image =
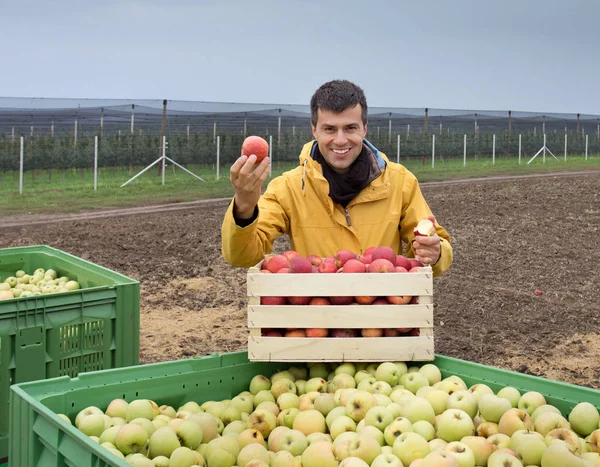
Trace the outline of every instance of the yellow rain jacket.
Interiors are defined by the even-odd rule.
[[[386,156],[365,139],[364,143],[372,150],[383,173],[361,191],[348,205],[346,209],[332,201],[329,195],[329,184],[322,174],[321,165],[312,158],[317,141],[306,142],[300,155],[300,166],[273,179],[258,202],[258,218],[248,226],[242,228],[236,224],[233,214],[233,199],[228,208],[222,226],[222,252],[225,260],[232,265],[239,267],[250,267],[259,263],[265,255],[271,252],[274,240],[284,233],[290,237],[291,248],[305,256],[311,255],[330,256],[342,248],[361,255],[368,247],[386,245],[394,249],[398,254],[402,253],[402,241],[406,247],[406,256],[415,257],[412,250],[413,230],[418,221],[432,214],[421,192],[416,177],[403,166],[389,161]],[[449,268],[452,262],[453,254],[449,236],[445,229],[438,224],[437,233],[441,238],[441,257],[433,267],[434,276],[439,276]]]

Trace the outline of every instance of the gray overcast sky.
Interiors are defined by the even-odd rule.
[[[451,0],[406,1],[232,0],[136,0],[77,1],[2,0],[0,20],[0,95],[16,97],[59,97],[155,99],[307,104],[314,90],[326,80],[341,78],[353,80],[364,88],[370,106],[424,107],[453,109],[514,110],[600,114],[600,36],[598,32],[600,0]]]

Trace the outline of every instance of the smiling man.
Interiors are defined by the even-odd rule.
[[[270,159],[266,158],[255,167],[256,155],[242,154],[231,167],[230,178],[235,190],[235,195],[225,215],[222,227],[222,250],[225,260],[234,266],[249,267],[256,264],[272,250],[274,239],[283,234],[289,234],[292,248],[303,255],[331,256],[342,248],[360,254],[370,246],[388,245],[401,255],[405,244],[405,254],[433,267],[434,276],[439,276],[451,266],[453,255],[449,234],[436,221],[420,190],[417,178],[403,166],[392,162],[366,139],[368,107],[363,90],[349,81],[335,80],[323,84],[311,98],[311,124],[314,140],[305,144],[300,153],[300,166],[273,179],[262,196],[262,186],[269,173]],[[424,218],[430,218],[436,226],[436,233],[430,237],[414,236],[413,229]]]

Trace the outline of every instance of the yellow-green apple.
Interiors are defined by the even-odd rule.
[[[216,418],[210,414],[204,413],[195,413],[190,415],[187,419],[196,423],[202,428],[203,434],[203,442],[207,443],[219,436],[219,425]]]
[[[262,434],[264,438],[268,438],[270,433],[277,425],[277,417],[272,413],[274,412],[264,409],[257,409],[249,416],[247,428],[252,428],[258,430]]]
[[[497,433],[488,437],[487,439],[493,446],[495,451],[504,448],[509,448],[511,439],[509,436],[501,433]]]
[[[474,395],[477,400],[478,403],[482,395],[487,394],[494,394],[493,390],[488,386],[487,385],[482,383],[472,385],[469,389],[469,391]]]
[[[222,437],[223,436],[230,434],[234,434],[236,437],[240,435],[239,434],[247,429],[247,420],[245,421],[240,420],[236,420],[225,426],[225,427],[222,433]]]
[[[381,447],[378,441],[371,437],[360,434],[352,440],[349,446],[349,457],[358,457],[370,465],[377,456],[381,454]]]
[[[469,417],[473,418],[477,415],[478,407],[478,401],[475,395],[468,390],[460,390],[452,393],[449,397],[447,401],[447,409],[459,409],[467,413]]]
[[[384,394],[377,393],[373,393],[373,394],[377,400],[378,405],[381,406],[386,407],[390,404],[392,403],[392,402],[389,396]]]
[[[271,386],[271,380],[265,376],[260,374],[254,376],[251,380],[249,384],[249,390],[253,396],[264,390],[270,390]]]
[[[286,451],[279,451],[272,456],[271,460],[270,467],[301,467],[301,461],[294,456],[290,453]]]
[[[570,430],[571,426],[567,420],[561,415],[554,412],[549,411],[538,415],[534,423],[535,431],[540,433],[541,435],[545,436],[551,431],[557,428],[566,428]]]
[[[101,444],[107,442],[111,443],[112,445],[116,447],[116,435],[119,430],[122,427],[118,426],[114,426],[107,429],[103,432],[99,438],[99,443]]]
[[[228,452],[234,456],[234,463],[240,451],[240,447],[238,441],[234,437],[228,436],[223,436],[212,440],[209,442],[205,449],[205,457],[208,459],[214,451],[224,450]],[[208,463],[210,465],[212,464],[209,460]]]
[[[374,394],[382,394],[388,396],[392,393],[392,386],[388,383],[384,381],[379,381],[378,379],[372,386],[372,391],[370,391]]]
[[[465,412],[459,409],[448,409],[438,416],[437,423],[437,428],[438,436],[448,442],[458,441],[464,437],[467,436],[473,435],[475,429],[474,424],[470,416]]]
[[[369,467],[369,464],[367,463],[363,460],[357,457],[347,457],[340,462],[339,467]]]
[[[460,385],[460,389],[468,389],[467,385],[464,381],[463,379],[456,375],[451,375],[441,381],[442,382],[446,380],[448,381],[455,382],[459,387]],[[477,387],[475,387],[474,390],[477,390]]]
[[[431,452],[441,451],[444,449],[443,448],[449,443],[444,440],[440,438],[435,438],[428,442]]]
[[[306,380],[296,380],[295,382],[297,395],[299,396],[306,393],[305,388]]]
[[[509,453],[499,450],[493,452],[488,459],[487,467],[523,467],[522,462],[515,456]]]
[[[498,391],[497,396],[509,400],[513,408],[518,408],[518,402],[521,396],[521,394],[518,389],[510,386],[506,386]]]
[[[587,447],[590,452],[599,453],[600,453],[600,429],[598,429],[593,432],[585,438]]]
[[[133,467],[154,467],[154,462],[142,454],[140,453],[136,453],[125,456],[125,460],[127,464]]]
[[[400,417],[402,412],[402,408],[400,404],[393,402],[391,402],[386,405],[386,407],[392,414],[394,419]]]
[[[262,403],[262,402],[267,401],[275,402],[276,400],[270,390],[261,390],[254,396],[253,403],[255,408]],[[215,411],[209,411],[207,410],[206,412],[211,414],[218,418],[218,415],[215,415]]]
[[[544,440],[547,446],[548,446],[557,441],[557,440],[567,445],[571,452],[581,452],[581,444],[578,435],[573,431],[569,429],[560,428],[550,431],[544,438]]]
[[[585,436],[589,435],[595,430],[599,428],[600,422],[600,415],[597,408],[589,402],[580,402],[572,409],[569,415],[569,421],[573,430],[580,435]]]
[[[243,447],[240,451],[237,457],[237,465],[245,466],[252,460],[261,460],[267,464],[270,462],[270,458],[269,451],[262,445],[256,443],[252,443]]]
[[[354,439],[358,437],[358,434],[354,432],[345,432],[340,434],[339,434],[335,440],[333,440],[333,446],[334,454],[337,460],[341,460],[349,456],[349,448],[350,444]]]
[[[327,392],[327,382],[325,379],[316,377],[318,378],[312,378],[307,381],[304,388],[306,393],[313,392],[319,392],[323,393]]]
[[[357,389],[360,391],[365,391],[371,393],[375,392],[374,391],[373,386],[377,383],[377,379],[373,376],[363,379],[359,384],[358,382]]]
[[[154,416],[154,409],[152,404],[150,400],[144,399],[138,399],[130,402],[126,408],[125,419],[128,423],[129,422],[134,419],[139,418],[145,418],[151,421]]]
[[[238,421],[242,419],[241,418],[242,412],[236,407],[230,405],[221,413],[220,418],[225,425],[227,425],[234,421]]]
[[[262,401],[255,409],[255,411],[260,409],[265,410],[267,410],[271,412],[276,416],[280,413],[280,409],[276,402],[270,401]]]
[[[156,428],[152,421],[149,420],[144,418],[137,418],[128,423],[135,424],[137,424],[143,427],[147,432],[149,437],[155,432]],[[179,420],[177,421],[183,422],[183,420]]]
[[[196,465],[196,453],[192,450],[186,447],[181,447],[174,450],[169,460],[169,467],[187,467],[191,466]]]
[[[212,401],[204,407],[205,412],[210,414],[214,416],[215,418],[220,419],[223,413],[227,407],[228,403],[224,401]],[[270,399],[273,403],[274,402],[273,398]]]
[[[203,413],[204,411],[205,410],[201,409],[197,402],[193,401],[189,401],[179,408],[177,412],[182,411],[187,411],[191,413]],[[171,417],[172,418],[176,416],[176,413],[174,414],[169,410],[166,408],[162,409],[164,414],[165,413],[169,412],[168,413]],[[159,407],[159,411],[161,410]]]
[[[494,449],[493,445],[486,439],[482,437],[478,436],[467,436],[463,438],[462,437],[461,442],[470,448],[473,453],[474,457],[475,465],[479,466],[483,466],[487,465],[488,459]]]
[[[203,432],[201,427],[196,423],[192,421],[188,420],[182,420],[178,427],[174,430],[182,446],[195,450],[201,443],[203,439]]]
[[[369,409],[364,418],[366,425],[374,426],[383,432],[388,425],[394,420],[394,418],[391,411],[385,407],[380,406],[376,406]]]
[[[359,429],[357,428],[357,434],[366,436],[370,437],[374,439],[382,446],[386,444],[385,441],[383,432],[377,428],[371,425],[365,425]]]
[[[333,392],[338,389],[343,388],[355,388],[357,383],[354,377],[347,373],[339,373],[334,376],[332,380],[333,387],[332,385]]]
[[[393,446],[394,442],[401,434],[413,431],[413,427],[411,421],[403,417],[399,417],[394,420],[385,428],[384,432],[384,436],[385,440],[388,445]]]
[[[534,426],[531,418],[528,413],[521,409],[515,408],[511,408],[503,414],[498,423],[499,432],[507,435],[510,437],[515,432],[519,430],[533,430]]]
[[[420,467],[459,467],[458,461],[455,456],[448,452],[440,451],[433,451],[424,457]]]
[[[486,421],[498,423],[504,413],[505,413],[512,408],[511,402],[507,399],[491,394],[483,394],[480,399],[478,405],[480,414]]]
[[[83,409],[76,415],[75,422],[75,426],[79,428],[79,423],[82,418],[88,415],[94,414],[98,414],[102,415],[103,414],[102,410],[95,406],[90,406]]]
[[[273,443],[271,443],[271,439],[269,439],[269,449],[273,452],[278,452],[282,450],[288,451],[295,456],[301,455],[308,446],[308,442],[305,435],[301,432],[297,430],[292,429],[281,433],[273,439]]]
[[[338,405],[335,399],[333,394],[329,393],[319,393],[314,400],[314,408],[320,412],[325,416]]]
[[[600,467],[600,453],[596,452],[586,452],[582,454],[581,455],[582,459],[592,462],[593,463],[589,466],[591,467]]]
[[[383,362],[377,367],[375,375],[376,379],[380,381],[384,381],[391,386],[395,386],[399,381],[400,375],[401,377],[401,372],[397,366],[392,362]]]
[[[333,445],[326,441],[318,441],[309,445],[303,453],[302,456],[302,467],[338,467],[339,464],[334,455],[333,450]]]
[[[296,387],[293,381],[287,378],[281,378],[274,381],[271,386],[270,390],[275,400],[283,393],[291,393],[296,394]]]
[[[475,467],[475,457],[473,452],[469,446],[459,441],[453,441],[444,447],[444,451],[449,453],[454,456],[457,460],[460,467]]]
[[[241,449],[248,444],[252,443],[256,443],[264,445],[264,438],[258,430],[254,429],[244,429],[238,436],[238,443]]]
[[[365,370],[359,370],[354,377],[357,386],[362,380],[366,379],[374,377],[371,373]]]
[[[545,451],[547,447],[542,436],[539,437],[523,435],[518,443],[514,446],[514,450],[518,457],[524,465],[540,465],[543,452]]]
[[[128,402],[123,399],[113,399],[109,404],[105,412],[109,417],[119,417],[125,419],[126,417],[126,410],[128,406]]]
[[[548,404],[545,404],[535,409],[531,416],[533,422],[535,423],[537,419],[541,414],[549,412],[552,412],[562,416],[562,414],[559,409],[552,405]]]
[[[518,408],[526,412],[530,416],[536,409],[542,405],[546,404],[546,400],[544,396],[540,393],[536,391],[530,391],[523,394],[519,400],[518,404]]]
[[[342,415],[334,419],[332,423],[329,431],[334,441],[340,435],[348,431],[355,432],[356,430],[356,422],[346,415]]]
[[[314,402],[316,398],[320,393],[316,391],[312,391],[302,395],[299,398],[299,403],[298,407],[300,411],[306,411],[304,410],[314,409]]]
[[[412,392],[405,388],[400,386],[396,386],[393,390],[389,397],[394,402],[402,405],[403,401],[417,397]]]
[[[447,402],[450,396],[447,392],[439,389],[434,389],[426,393],[424,397],[431,405],[436,415],[443,413],[447,408]]]
[[[371,464],[371,467],[403,467],[403,465],[399,458],[391,453],[382,453],[375,458]]]
[[[359,390],[352,394],[345,405],[345,414],[356,422],[361,421],[369,410],[373,407],[377,406],[377,400],[374,395],[368,392]]]
[[[401,404],[401,415],[410,420],[410,422],[414,424],[418,421],[423,420],[427,421],[433,425],[435,422],[435,412],[428,400],[421,397],[414,397],[407,403]]]
[[[494,422],[483,422],[477,426],[476,430],[476,434],[485,438],[488,438],[494,434],[499,433],[498,424]]]
[[[393,447],[393,454],[397,456],[404,465],[410,465],[414,460],[423,458],[429,454],[430,450],[428,442],[421,436],[413,432],[408,432],[401,434],[394,442]]]
[[[543,453],[541,459],[541,467],[584,467],[590,465],[578,455],[573,453],[566,444],[562,443],[554,442],[547,447]]]
[[[178,436],[174,429],[169,426],[159,428],[153,433],[148,442],[149,450],[149,456],[153,458],[161,455],[169,458],[174,450],[181,446]],[[117,435],[117,443],[119,436],[119,432]],[[129,425],[125,425],[123,428],[127,427]]]
[[[339,405],[333,409],[327,414],[326,419],[326,423],[328,427],[329,430],[331,430],[332,423],[337,417],[341,416],[345,416],[345,407]]]
[[[299,396],[295,394],[291,393],[284,393],[279,396],[277,400],[277,404],[281,411],[291,408],[299,408]],[[249,413],[252,411],[248,412]]]
[[[322,413],[314,409],[308,409],[310,410],[301,411],[295,416],[293,423],[293,429],[302,432],[305,436],[315,432],[326,433],[326,425],[325,418]]]
[[[450,395],[454,392],[460,390],[467,389],[464,387],[457,381],[447,378],[433,385],[434,389],[435,388],[443,391]]]
[[[426,377],[429,382],[429,385],[433,386],[432,385],[441,381],[442,380],[442,376],[441,372],[437,366],[433,364],[427,363],[429,364],[425,364],[419,368],[419,372]]]
[[[80,418],[78,427],[80,431],[88,436],[95,436],[99,437],[103,433],[106,428],[105,416],[101,413],[91,413],[93,414],[86,415]]]
[[[429,385],[429,381],[425,376],[418,372],[412,372],[401,375],[399,383],[415,395],[420,387]]]
[[[290,366],[287,371],[288,371],[295,377],[294,381],[299,380],[305,380],[308,376],[308,368],[304,366]]]
[[[418,434],[422,436],[428,441],[429,441],[435,438],[435,428],[432,423],[426,420],[417,420],[413,425],[413,431]]]

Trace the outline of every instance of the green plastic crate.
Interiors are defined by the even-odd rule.
[[[38,268],[55,269],[59,275],[66,275],[80,283],[81,289],[74,291],[0,301],[0,461],[8,455],[9,413],[10,388],[12,384],[62,376],[76,377],[78,373],[135,365],[139,364],[139,282],[110,270],[48,246],[0,249],[0,282],[20,269],[30,272]]]
[[[80,374],[77,378],[60,377],[49,380],[18,384],[11,387],[10,447],[9,458],[11,467],[57,466],[124,466],[128,465],[58,417],[55,413],[63,413],[73,419],[81,409],[94,405],[104,410],[113,398],[135,399],[146,398],[177,407],[190,400],[199,401],[228,399],[247,388],[252,377],[257,374],[270,375],[295,363],[249,362],[247,351],[227,354]],[[452,358],[436,355],[434,362],[441,370],[444,377],[454,374],[463,378],[466,384],[485,383],[496,392],[503,386],[511,385],[523,392],[531,390],[538,391],[546,396],[548,403],[555,405],[566,415],[577,402],[586,401],[600,407],[600,391],[493,368]]]

